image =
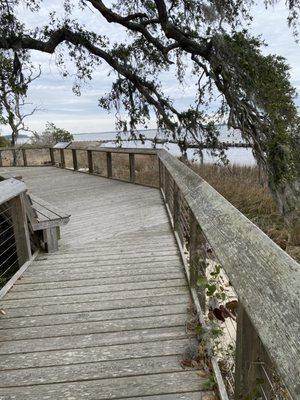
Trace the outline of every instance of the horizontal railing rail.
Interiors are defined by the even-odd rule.
[[[50,163],[59,167],[160,188],[162,193],[175,235],[186,267],[188,280],[194,300],[199,304],[198,310],[201,324],[209,323],[213,312],[224,312],[223,297],[232,291],[231,304],[238,304],[236,310],[224,308],[232,321],[234,336],[236,331],[236,346],[234,367],[230,370],[230,374],[235,376],[234,382],[230,383],[233,395],[236,399],[259,398],[298,399],[300,395],[299,378],[300,374],[299,323],[300,265],[295,261],[206,182],[186,165],[164,150],[145,149],[104,148],[73,148],[61,149],[47,148]],[[215,293],[217,299],[213,299],[216,285],[210,283],[211,270],[220,264],[226,284],[220,287],[221,293]],[[227,316],[223,314],[217,318],[222,326]]]

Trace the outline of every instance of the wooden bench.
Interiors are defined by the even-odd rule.
[[[41,238],[47,252],[54,252],[58,250],[58,240],[60,237],[60,226],[65,225],[69,222],[70,215],[63,212],[57,208],[36,196],[31,194],[29,196],[28,192],[25,197],[25,203],[27,215],[29,222],[31,227],[34,232],[41,231],[42,233],[42,238]]]
[[[43,244],[45,251],[50,252],[54,252],[58,250],[58,240],[60,237],[60,226],[65,225],[69,222],[70,216],[44,200],[34,195],[27,192],[24,197],[27,217],[32,231],[37,233],[39,241]],[[1,171],[0,176],[0,180],[12,178],[19,180],[22,180],[22,176],[5,171]],[[42,235],[38,235],[40,231]]]

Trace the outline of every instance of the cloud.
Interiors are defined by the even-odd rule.
[[[55,64],[55,56],[44,54],[34,51],[31,58],[37,66],[39,63],[42,67],[42,74],[39,80],[34,82],[29,91],[29,102],[39,105],[44,109],[32,116],[28,122],[34,129],[39,130],[43,129],[46,121],[52,121],[63,128],[76,132],[86,132],[114,130],[114,113],[108,114],[97,106],[99,97],[109,90],[113,77],[108,76],[109,68],[104,62],[94,73],[92,81],[82,88],[82,93],[81,97],[76,97],[72,91],[73,77],[62,78]],[[291,66],[291,81],[300,93],[300,66],[299,47],[286,23],[287,11],[283,0],[273,8],[266,9],[260,4],[253,9],[254,20],[251,28],[254,35],[262,35],[268,46],[264,49],[265,53],[276,53],[285,57]],[[186,107],[193,102],[193,96],[195,88],[193,80],[190,80],[188,71],[185,87],[180,86],[174,77],[169,73],[163,73],[161,77],[165,93],[175,99],[175,104],[180,108]],[[92,27],[100,34],[109,36],[111,40],[116,42],[124,35],[124,31],[117,24],[112,25],[106,24],[99,14],[87,8],[83,13],[79,11],[74,14],[80,22],[86,23],[88,27]],[[62,15],[61,1],[53,0],[44,4],[52,4],[42,8],[38,16],[23,9],[19,11],[27,25],[34,27],[38,20],[40,27],[47,20],[50,9],[56,9]],[[300,105],[299,98],[295,101]],[[154,126],[153,120],[150,125]]]

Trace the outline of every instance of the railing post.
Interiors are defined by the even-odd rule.
[[[24,201],[24,194],[22,194],[10,200],[12,221],[13,225],[14,234],[16,245],[18,261],[19,261],[19,266],[23,265],[26,261],[30,260],[31,256],[31,252],[30,239],[29,233],[26,213]]]
[[[15,148],[10,151],[12,151],[13,163],[12,163],[14,167],[16,164],[17,157],[16,153],[16,149]]]
[[[54,167],[55,164],[54,151],[52,147],[49,148],[50,156],[51,163]]]
[[[173,229],[178,232],[179,214],[180,210],[179,197],[179,190],[174,180],[173,183]]]
[[[26,168],[27,165],[27,159],[26,150],[27,149],[23,148],[22,149],[23,163]]]
[[[60,149],[61,163],[61,168],[65,168],[65,160],[64,149]]]
[[[107,160],[107,176],[108,178],[112,178],[112,157],[111,152],[106,152]]]
[[[159,177],[159,183],[158,181],[159,189],[163,188],[162,187],[162,163],[159,157],[157,155],[158,159],[158,163]]]
[[[92,152],[91,150],[87,150],[87,155],[88,163],[89,173],[91,173],[92,175],[93,171],[93,157]]]
[[[72,155],[73,163],[73,167],[74,171],[77,171],[78,169],[78,165],[77,156],[76,149],[72,149]]]
[[[169,206],[170,200],[170,189],[169,191],[170,176],[169,172],[168,172],[165,167],[164,174],[164,190],[166,202]]]
[[[134,153],[129,153],[129,160],[130,176],[130,181],[131,183],[135,183],[135,157]]]
[[[262,344],[244,308],[239,302],[238,306],[237,325],[236,350],[235,375],[235,400],[242,400],[248,398],[257,398],[258,393],[260,392],[259,385],[263,383],[264,380],[261,373],[260,362],[261,364],[260,356],[262,353]]]
[[[190,231],[189,230],[190,242],[189,240],[190,247],[189,251],[190,259],[190,283],[192,287],[196,287],[201,307],[204,312],[206,308],[206,301],[205,288],[198,288],[197,281],[200,275],[205,276],[206,272],[206,266],[205,251],[203,246],[204,242],[201,230],[197,221],[191,210],[190,215],[189,221],[190,221],[189,227]]]
[[[2,158],[2,152],[0,149],[0,167],[4,166],[3,165]]]

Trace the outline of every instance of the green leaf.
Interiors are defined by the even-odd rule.
[[[203,382],[203,388],[206,390],[213,390],[215,388],[216,384],[215,379],[213,375],[211,375],[207,380]]]
[[[220,265],[216,265],[215,268],[214,272],[211,272],[211,275],[215,277],[216,277],[220,274],[221,268],[221,266]]]
[[[202,334],[204,330],[202,326],[200,324],[195,327],[195,332],[198,334]]]
[[[207,294],[209,297],[213,296],[213,295],[215,292],[217,288],[216,285],[212,284],[214,285],[208,285],[210,284],[206,285],[207,289]]]
[[[203,288],[207,286],[208,282],[206,277],[204,276],[199,276],[197,280],[197,284],[198,286]]]
[[[212,335],[215,336],[219,336],[223,335],[223,330],[220,328],[213,328],[211,331]]]

